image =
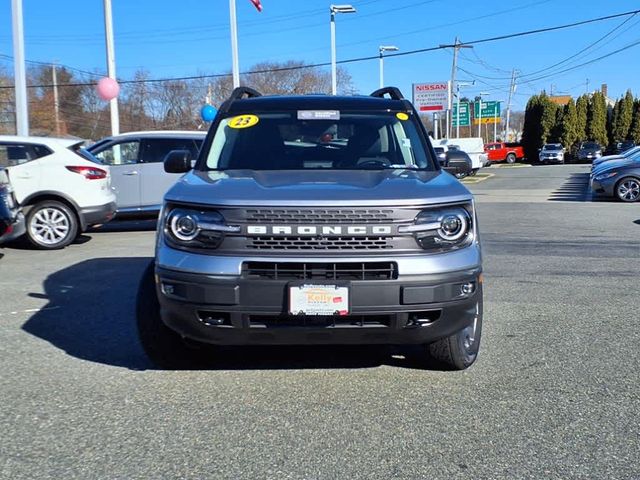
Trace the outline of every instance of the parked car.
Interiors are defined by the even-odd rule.
[[[619,155],[623,153],[636,146],[635,142],[631,140],[627,140],[619,142],[615,142],[608,146],[605,152],[609,155]]]
[[[111,189],[109,167],[97,165],[97,160],[82,148],[83,141],[40,137],[0,136],[0,166],[6,167],[17,201],[21,204],[26,216],[26,237],[33,246],[43,249],[58,249],[69,245],[79,233],[96,224],[103,224],[113,218],[115,211],[115,196]]]
[[[159,211],[164,195],[181,175],[169,174],[164,171],[162,162],[169,152],[175,150],[189,151],[194,159],[196,159],[207,132],[189,131],[144,131],[127,133],[102,139],[87,149],[103,163],[111,167],[112,185],[117,198],[117,213],[148,213],[155,214]]]
[[[456,178],[461,179],[469,175],[472,170],[472,160],[468,154],[459,150],[449,150],[446,154],[445,166],[450,173],[454,174]]]
[[[592,141],[586,141],[581,143],[577,152],[576,156],[578,161],[592,161],[595,159],[602,157],[602,146],[596,142]]]
[[[592,173],[590,179],[590,184],[592,191],[596,194],[610,197],[614,197],[624,202],[635,202],[640,200],[640,159],[628,158],[623,158],[616,160],[607,162],[597,167]]]
[[[546,164],[553,163],[557,163],[564,164],[564,160],[565,150],[561,143],[548,143],[543,146],[539,153],[539,162]]]
[[[622,159],[629,158],[636,158],[640,157],[640,146],[636,146],[627,150],[620,154],[616,155],[609,155],[601,157],[592,161],[592,165],[591,169],[592,171],[600,165],[606,162]]]
[[[4,243],[19,237],[25,233],[25,221],[24,216],[17,202],[5,168],[0,168],[0,244]]]
[[[484,146],[484,150],[487,154],[489,162],[500,162],[504,161],[509,164],[514,163],[518,160],[522,160],[524,157],[524,151],[522,146],[517,143],[511,143],[496,142],[492,143],[489,143]]]

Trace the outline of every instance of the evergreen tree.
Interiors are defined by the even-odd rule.
[[[546,93],[544,91],[539,95],[535,95],[530,98],[526,106],[522,138],[521,142],[525,151],[525,156],[530,159],[535,159],[538,155],[538,149],[550,140],[556,121],[556,114],[557,106],[551,101]]]
[[[616,127],[618,120],[620,112],[621,104],[621,99],[617,99],[615,104],[610,115],[608,115],[607,122],[607,129],[609,141],[611,143],[615,143],[618,139],[618,135]]]
[[[556,123],[556,113],[558,106],[550,100],[549,96],[545,92],[541,92],[540,99],[542,107],[542,116],[541,120],[542,126],[541,146],[551,140],[553,130]]]
[[[629,134],[629,139],[634,141],[636,144],[640,144],[640,100],[635,100],[634,103],[633,116],[632,123]]]
[[[577,128],[577,112],[575,102],[571,98],[568,103],[564,108],[564,113],[560,130],[560,141],[567,150],[570,151],[573,145],[579,140]]]
[[[613,127],[614,136],[613,141],[622,141],[628,138],[633,116],[634,99],[630,90],[627,91],[624,97],[615,104],[619,106],[618,114],[615,119]]]
[[[555,143],[561,143],[561,138],[564,119],[564,108],[559,106],[556,108],[554,124],[550,132],[549,138],[547,140],[548,142]]]
[[[587,95],[582,95],[577,99],[576,104],[576,125],[577,141],[581,141],[586,140],[587,136],[587,130],[586,130],[589,99]]]
[[[606,129],[607,115],[607,109],[605,97],[601,92],[595,92],[592,96],[591,100],[589,103],[587,122],[587,135],[589,139],[597,142],[605,148],[608,144],[608,138]]]
[[[542,135],[542,126],[541,122],[542,114],[542,107],[539,95],[533,95],[528,100],[525,111],[523,129],[521,141],[524,150],[525,156],[530,159],[537,159],[538,149],[541,146],[540,139]]]

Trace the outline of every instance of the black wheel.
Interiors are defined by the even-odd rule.
[[[66,205],[57,201],[43,201],[32,206],[29,210],[26,217],[26,236],[30,243],[37,248],[49,250],[60,249],[65,247],[74,241],[78,233],[78,222],[74,212]]]
[[[482,329],[482,304],[480,303],[477,308],[477,314],[473,323],[454,334],[448,337],[439,340],[427,346],[429,355],[436,360],[442,363],[451,369],[460,370],[464,370],[473,364],[477,358],[480,344]]]
[[[210,346],[191,341],[187,342],[177,333],[166,326],[160,318],[160,308],[155,287],[154,268],[154,262],[151,262],[144,272],[139,285],[137,297],[136,314],[138,333],[141,344],[146,354],[153,364],[158,368],[178,370],[202,368],[211,362],[213,350]]]
[[[466,173],[459,172],[454,174],[457,179],[462,179],[466,177],[467,175]]]
[[[468,175],[471,176],[475,176],[479,170],[480,169],[472,169],[469,173]]]
[[[618,199],[624,202],[632,203],[638,201],[640,198],[640,179],[632,177],[627,177],[620,180],[616,185],[615,189],[615,193]]]
[[[511,164],[515,163],[516,161],[516,155],[512,153],[509,153],[506,158],[506,163]]]

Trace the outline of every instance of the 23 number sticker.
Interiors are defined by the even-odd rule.
[[[243,115],[239,115],[230,119],[228,123],[228,126],[235,129],[240,129],[249,128],[255,126],[259,121],[259,116],[248,114]]]

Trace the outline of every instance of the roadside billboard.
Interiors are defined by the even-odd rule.
[[[448,81],[443,82],[425,83],[413,84],[413,103],[416,109],[420,112],[434,112],[447,110],[449,103],[449,99],[450,85]]]

